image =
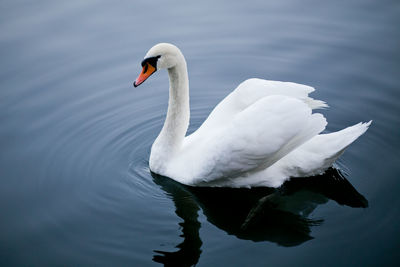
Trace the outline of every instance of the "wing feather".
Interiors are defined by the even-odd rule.
[[[268,96],[277,95],[287,96],[298,99],[307,104],[312,109],[328,107],[324,101],[314,99],[308,96],[311,93],[315,90],[314,88],[306,85],[290,82],[273,81],[255,78],[251,78],[243,82],[231,93],[217,105],[196,132],[186,138],[185,142],[189,143],[192,142],[198,142],[197,137],[202,136],[217,129],[226,127],[227,123],[231,122],[235,116],[261,99]]]

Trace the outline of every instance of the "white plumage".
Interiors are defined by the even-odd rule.
[[[243,82],[230,94],[216,106],[207,119],[195,133],[185,137],[189,121],[189,85],[185,59],[178,48],[170,44],[162,43],[150,49],[145,58],[158,58],[155,69],[168,68],[170,80],[170,92],[169,105],[165,123],[163,128],[153,145],[150,157],[150,169],[155,173],[166,176],[187,185],[199,186],[248,187],[264,186],[277,187],[290,177],[303,177],[319,174],[331,166],[344,150],[349,145],[367,130],[371,122],[358,124],[330,134],[320,134],[328,123],[322,114],[312,113],[313,109],[327,107],[325,102],[308,97],[314,88],[296,83],[250,79]],[[141,75],[146,72],[145,67]],[[145,79],[150,75],[145,74]]]

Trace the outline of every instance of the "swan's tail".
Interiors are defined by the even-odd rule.
[[[321,134],[316,136],[289,154],[285,157],[283,163],[288,164],[287,169],[292,169],[291,177],[299,177],[310,176],[320,174],[330,167],[352,142],[353,142],[359,137],[366,132],[372,121],[365,123],[360,123],[346,128],[340,131],[327,134]]]
[[[372,121],[365,123],[359,123],[355,125],[351,126],[339,131],[327,134],[318,135],[318,139],[314,140],[318,142],[318,148],[314,147],[314,150],[320,150],[319,153],[323,158],[323,167],[326,168],[330,167],[337,159],[341,155],[342,155],[346,148],[363,134],[367,131]]]

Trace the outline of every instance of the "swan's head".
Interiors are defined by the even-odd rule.
[[[183,56],[179,49],[175,46],[171,44],[167,43],[159,43],[151,48],[147,53],[144,58],[144,59],[141,63],[142,67],[143,67],[142,71],[138,77],[133,83],[134,87],[138,86],[142,83],[155,72],[159,69],[166,69],[174,67]]]

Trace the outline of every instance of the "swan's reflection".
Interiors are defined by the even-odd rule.
[[[281,246],[295,246],[313,238],[310,234],[312,226],[321,224],[322,220],[309,218],[310,213],[319,205],[327,202],[331,199],[342,205],[353,207],[367,207],[369,202],[359,193],[355,189],[337,169],[330,169],[323,175],[306,178],[297,178],[287,182],[278,189],[268,188],[241,189],[223,188],[211,188],[191,187],[180,184],[168,178],[152,174],[155,182],[172,198],[176,208],[176,214],[183,219],[181,225],[184,241],[177,246],[178,250],[174,252],[155,251],[154,261],[162,263],[166,266],[191,266],[197,263],[201,253],[202,242],[199,235],[200,224],[197,219],[200,207],[208,221],[229,234],[245,240],[273,242]]]

